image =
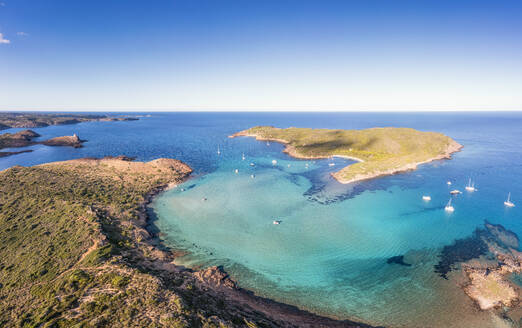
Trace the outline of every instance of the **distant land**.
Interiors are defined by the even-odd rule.
[[[359,130],[334,130],[330,129],[288,128],[284,129],[267,126],[259,126],[238,132],[230,136],[231,138],[243,136],[254,137],[258,140],[263,140],[279,142],[286,145],[285,152],[294,157],[305,159],[318,159],[336,156],[352,159],[359,162],[347,166],[331,175],[341,183],[349,183],[416,169],[419,164],[441,159],[449,159],[452,153],[459,151],[463,146],[458,143],[451,138],[440,133],[432,132],[423,132],[409,128],[398,128],[390,127]]]
[[[11,128],[29,128],[44,127],[54,125],[74,124],[83,122],[94,121],[120,121],[139,120],[135,117],[110,117],[106,115],[82,114],[47,113],[13,113],[8,112],[4,113],[0,113],[0,130]]]
[[[75,124],[83,122],[98,121],[124,121],[139,120],[135,117],[111,117],[104,115],[61,114],[33,113],[0,113],[0,130],[12,128],[31,128],[44,127],[52,125],[56,125]],[[8,133],[0,134],[0,150],[4,148],[12,148],[25,147],[36,144],[42,144],[50,146],[70,146],[76,148],[80,148],[85,140],[81,140],[77,135],[57,137],[39,142],[33,141],[34,138],[40,137],[39,134],[31,130],[26,130],[15,133]],[[29,149],[20,151],[0,152],[0,157],[4,157],[33,151]]]

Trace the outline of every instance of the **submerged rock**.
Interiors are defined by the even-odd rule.
[[[398,264],[404,266],[411,266],[413,265],[405,262],[404,261],[404,256],[402,255],[398,255],[400,256],[394,256],[387,259],[387,263],[390,264]]]
[[[472,236],[464,239],[456,240],[454,244],[444,247],[441,253],[441,259],[435,267],[435,271],[448,280],[447,273],[455,269],[457,264],[461,264],[462,269],[467,278],[468,282],[461,285],[464,292],[477,303],[482,310],[488,310],[494,308],[512,307],[519,304],[520,296],[520,289],[508,279],[512,273],[522,273],[522,253],[517,250],[519,243],[518,236],[513,232],[506,229],[500,224],[495,225],[485,221],[485,228],[478,228]],[[483,255],[488,255],[488,259],[484,259]]]

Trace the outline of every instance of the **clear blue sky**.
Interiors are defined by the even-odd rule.
[[[522,1],[422,1],[381,0],[339,1],[320,0],[276,1],[211,1],[53,0],[0,0],[0,110],[189,110],[193,109],[264,110],[465,110],[522,110]]]

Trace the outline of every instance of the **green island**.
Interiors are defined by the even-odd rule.
[[[148,162],[135,162],[125,157],[97,159],[82,159],[44,164],[32,167],[15,166],[0,172],[0,286],[0,326],[5,327],[272,327],[369,327],[349,321],[340,321],[315,315],[284,304],[261,298],[236,286],[224,271],[216,266],[195,272],[172,264],[177,252],[166,248],[155,234],[147,206],[152,196],[187,179],[192,169],[180,161],[169,159],[159,159]]]
[[[410,170],[416,169],[417,165],[440,159],[449,159],[452,153],[460,150],[462,146],[451,138],[440,133],[432,132],[423,132],[409,128],[398,128],[390,127],[359,130],[342,130],[299,128],[292,127],[284,129],[267,126],[258,126],[232,134],[231,138],[242,136],[254,137],[259,140],[277,141],[286,145],[285,152],[294,157],[305,159],[315,159],[326,158],[334,156],[352,159],[359,162],[343,168],[331,175],[342,183],[349,183]]]
[[[79,114],[49,113],[51,114],[33,113],[15,113],[7,112],[5,113],[0,113],[0,130],[11,128],[29,128],[44,127],[52,125],[74,124],[83,122],[96,121],[121,121],[138,120],[134,117],[110,117],[106,115],[102,115],[86,114],[88,115]]]

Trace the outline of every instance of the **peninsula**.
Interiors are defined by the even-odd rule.
[[[134,162],[130,158],[122,156],[117,158],[81,159],[26,167],[16,166],[0,172],[0,286],[0,326],[7,327],[205,327],[370,327],[364,324],[326,318],[283,304],[259,297],[238,287],[220,267],[213,267],[196,272],[172,264],[175,253],[162,244],[154,233],[146,205],[155,194],[188,178],[191,168],[179,161],[172,159],[159,159],[148,162]]]
[[[449,159],[453,153],[458,151],[463,147],[451,138],[440,133],[432,132],[423,132],[409,128],[396,128],[390,127],[359,130],[334,130],[328,129],[290,128],[283,129],[267,126],[258,126],[232,134],[230,138],[243,136],[254,137],[258,140],[268,140],[282,143],[286,145],[285,152],[294,157],[305,159],[318,159],[336,156],[356,160],[358,163],[347,166],[331,175],[341,183],[349,183],[416,169],[419,164],[442,159]]]

